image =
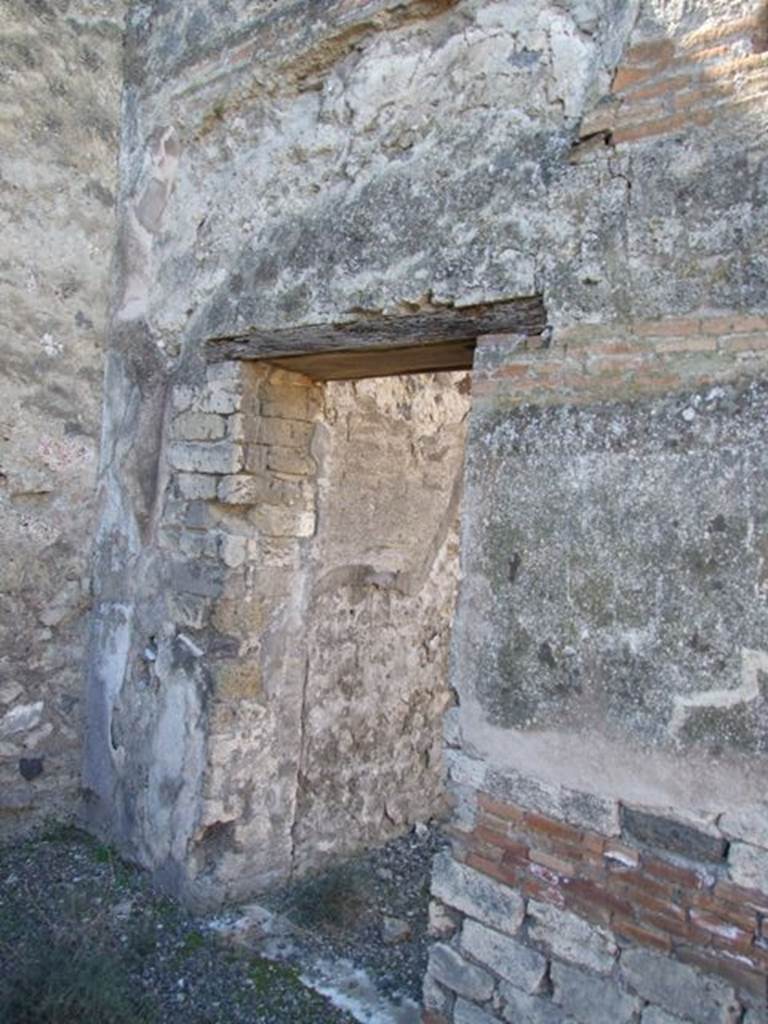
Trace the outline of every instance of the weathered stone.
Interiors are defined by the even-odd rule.
[[[460,915],[452,911],[438,900],[432,899],[429,904],[428,917],[428,933],[431,937],[443,939],[449,938],[457,931]]]
[[[579,970],[557,962],[552,962],[550,973],[553,986],[553,998],[572,1018],[585,1024],[632,1024],[641,1006],[640,1000],[622,989],[616,981]]]
[[[609,973],[614,965],[617,947],[610,933],[573,913],[543,902],[532,900],[528,902],[527,912],[531,920],[528,931],[530,938],[544,946],[555,955],[564,959],[602,973]]]
[[[276,537],[310,537],[314,535],[316,524],[315,512],[296,511],[275,506],[264,506],[252,510],[249,514],[250,520],[259,531],[267,536]]]
[[[718,826],[725,836],[730,839],[736,839],[768,849],[768,805],[762,804],[756,804],[748,807],[743,807],[725,811],[718,820]]]
[[[485,784],[488,791],[504,800],[578,826],[589,828],[608,835],[619,834],[619,807],[618,802],[575,790],[563,785],[547,783],[523,772],[505,768],[503,772],[498,770],[489,770]]]
[[[737,884],[749,888],[753,888],[768,893],[768,850],[763,848],[740,842],[732,842],[729,847],[728,854],[728,866],[731,879]]]
[[[206,474],[186,473],[177,473],[176,480],[182,497],[191,500],[209,500],[216,497],[217,483],[217,478]]]
[[[173,437],[178,440],[217,440],[223,438],[227,432],[226,420],[222,415],[192,412],[187,412],[176,417],[173,422],[172,429]]]
[[[670,1014],[658,1007],[647,1005],[642,1012],[641,1020],[641,1024],[687,1024],[682,1018]]]
[[[431,948],[428,966],[428,970],[435,979],[450,990],[468,999],[483,1002],[490,998],[495,986],[495,980],[491,974],[481,968],[469,963],[458,951],[447,945],[438,944]]]
[[[20,733],[29,731],[39,724],[43,715],[44,702],[40,700],[30,704],[20,704],[13,707],[0,718],[0,739]]]
[[[515,986],[528,993],[538,992],[545,976],[547,964],[546,958],[536,951],[516,940],[468,919],[464,923],[461,936],[461,948],[476,960]]]
[[[213,474],[235,474],[241,469],[243,461],[243,451],[240,445],[226,440],[212,443],[186,443],[176,442],[169,448],[169,458],[174,468],[192,473]]]
[[[388,945],[394,945],[406,941],[412,934],[411,926],[408,921],[400,918],[389,916],[385,916],[382,923],[381,934],[383,942]]]
[[[429,1011],[433,1011],[447,1017],[451,1014],[455,998],[452,992],[442,987],[428,971],[424,978],[422,998],[424,1008]]]
[[[703,975],[691,967],[653,952],[640,949],[626,949],[620,957],[620,978],[641,997],[672,1013],[698,1024],[725,1024],[728,1008],[739,1007],[733,989],[722,981],[712,976]]]
[[[277,447],[272,446],[266,449],[266,467],[274,472],[299,476],[312,476],[316,470],[316,463],[311,456],[293,448]]]
[[[510,934],[517,932],[523,920],[524,904],[522,897],[510,888],[467,866],[456,862],[448,852],[435,856],[432,880],[432,893],[447,904],[488,926]]]
[[[247,474],[236,474],[223,477],[218,484],[218,500],[225,504],[236,505],[252,505],[257,503],[263,490],[263,482],[255,476]]]
[[[683,855],[691,859],[718,862],[724,858],[726,845],[722,837],[716,834],[708,834],[685,823],[669,818],[622,805],[620,816],[621,829],[628,839]]]
[[[456,1002],[454,1012],[454,1024],[500,1024],[499,1018],[486,1009],[481,1009],[474,1004],[460,998]]]
[[[562,1008],[554,1003],[547,997],[529,995],[510,985],[502,983],[499,989],[499,993],[502,1003],[502,1013],[503,1019],[511,1024],[572,1024],[577,1019],[572,1017]]]
[[[265,445],[295,448],[308,451],[310,442],[314,428],[312,424],[298,420],[264,417],[259,420],[258,441]]]

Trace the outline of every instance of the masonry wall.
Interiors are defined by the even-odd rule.
[[[186,892],[243,892],[279,876],[295,849],[297,756],[280,729],[295,735],[304,661],[276,638],[302,636],[313,609],[305,573],[317,524],[318,475],[293,489],[248,482],[265,471],[238,424],[256,371],[219,360],[235,338],[255,357],[298,329],[354,327],[378,317],[415,317],[541,295],[550,326],[534,336],[481,339],[474,377],[461,545],[464,561],[450,676],[460,704],[446,719],[457,850],[436,875],[436,899],[466,917],[441,955],[480,980],[462,987],[433,962],[428,983],[428,1011],[462,1022],[521,1018],[591,1022],[602,997],[630,1019],[706,1021],[762,1013],[765,876],[763,706],[765,663],[764,542],[765,200],[765,5],[757,2],[508,4],[479,0],[328,2],[314,4],[186,5],[182,19],[166,4],[133,4],[130,22],[117,308],[112,327],[105,491],[92,665],[89,777],[91,819]],[[320,411],[309,396],[283,427],[263,419],[261,442],[304,455]],[[182,605],[241,607],[250,596],[267,652],[248,660],[253,630],[179,610]],[[286,696],[268,712],[233,695],[219,701],[223,678]],[[246,735],[264,757],[248,787],[227,785]],[[192,410],[230,417],[189,457],[198,438],[175,420]],[[664,870],[683,873],[658,883],[654,922],[637,894]],[[497,882],[490,912],[474,896],[469,856],[484,885]],[[258,387],[315,390],[308,380],[259,379]],[[248,573],[241,551],[252,539],[261,574]],[[174,506],[183,473],[204,477]],[[598,921],[590,908],[617,897]],[[594,986],[586,1010],[576,989]],[[242,540],[243,517],[259,535]],[[625,860],[604,854],[619,841]]]
[[[90,602],[90,542],[95,526],[95,486],[102,399],[102,352],[107,315],[109,270],[113,251],[123,4],[80,0],[48,4],[5,0],[0,5],[0,221],[3,239],[0,263],[0,711],[0,832],[14,832],[46,816],[69,817],[76,811],[82,746],[82,684],[87,610]]]

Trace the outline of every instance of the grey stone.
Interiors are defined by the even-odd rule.
[[[641,1000],[622,989],[616,981],[592,974],[554,961],[549,972],[554,987],[553,998],[571,1016],[584,1024],[630,1024],[641,1007]]]
[[[724,858],[726,846],[725,840],[717,834],[709,834],[680,821],[625,806],[621,806],[620,821],[622,832],[629,841],[635,841],[685,856],[691,859],[718,862]]]
[[[441,1014],[447,1018],[451,1014],[455,998],[454,994],[441,986],[433,976],[428,972],[425,976],[423,984],[422,997],[424,1008]]]
[[[218,498],[223,504],[238,505],[252,505],[257,503],[263,488],[263,484],[257,477],[247,474],[225,475],[218,483]]]
[[[381,933],[383,942],[388,945],[398,944],[407,940],[411,936],[412,932],[411,926],[408,921],[400,918],[389,916],[385,916],[382,923]]]
[[[461,936],[461,948],[480,963],[486,966],[513,985],[530,994],[538,991],[546,975],[547,961],[541,954],[520,942],[467,918],[464,923]]]
[[[768,804],[756,804],[754,805],[728,810],[718,819],[718,826],[726,837],[739,840],[768,849]]]
[[[498,991],[502,1001],[502,1017],[511,1024],[574,1024],[574,1018],[567,1013],[565,1008],[560,1007],[546,997],[529,995],[510,985],[502,983]]]
[[[209,500],[216,497],[217,485],[217,477],[205,474],[179,472],[176,478],[181,495],[190,500]]]
[[[603,798],[593,794],[577,791],[562,785],[549,783],[535,777],[533,773],[529,774],[508,767],[503,770],[489,768],[486,785],[489,792],[500,799],[569,823],[573,825],[594,830],[606,835],[614,835],[619,833],[619,807],[617,801]]]
[[[460,998],[456,1002],[454,1012],[454,1024],[499,1024],[500,1019],[486,1009],[481,1009],[475,1005]]]
[[[432,947],[429,959],[428,970],[437,981],[458,994],[474,1001],[483,1002],[491,997],[496,982],[491,974],[481,968],[469,963],[457,950],[447,945],[439,944]]]
[[[226,420],[223,416],[215,414],[191,412],[185,412],[175,418],[172,427],[173,438],[180,440],[217,440],[223,438],[228,430]]]
[[[626,949],[620,957],[620,976],[624,983],[636,991],[638,995],[670,1012],[698,1024],[724,1024],[729,1007],[739,1007],[734,990],[723,981],[702,973],[669,957],[641,949]]]
[[[510,934],[517,932],[523,919],[524,905],[522,897],[511,889],[468,866],[459,863],[446,851],[435,856],[432,879],[432,893],[445,903],[487,925]]]
[[[172,576],[174,586],[180,593],[195,595],[201,597],[216,597],[221,594],[223,583],[223,568],[217,565],[198,561],[190,561],[190,562],[178,563],[173,567]]]
[[[613,968],[617,947],[610,933],[573,913],[543,902],[531,900],[528,904],[528,914],[532,920],[528,930],[530,938],[543,945],[555,955],[564,959],[602,973],[609,973]]]
[[[177,442],[171,445],[169,451],[170,462],[176,469],[192,473],[215,474],[227,474],[236,473],[241,469],[243,461],[243,450],[241,445],[227,440],[215,442]]]
[[[731,879],[737,884],[750,888],[755,888],[768,894],[768,849],[758,847],[742,842],[731,842],[728,853],[728,866]]]
[[[679,1017],[666,1012],[660,1008],[648,1004],[642,1012],[641,1020],[641,1024],[686,1024],[686,1021]],[[747,1019],[743,1024],[748,1024]]]

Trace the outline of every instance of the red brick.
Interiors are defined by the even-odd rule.
[[[533,812],[525,812],[525,827],[541,834],[573,844],[580,844],[583,839],[583,831],[566,823],[555,820]]]
[[[563,879],[562,886],[567,901],[576,900],[587,903],[592,903],[604,907],[610,912],[628,917],[632,916],[632,905],[628,900],[609,891],[604,887],[592,881],[580,879]]]
[[[669,936],[652,928],[642,926],[631,920],[617,916],[613,920],[613,928],[618,937],[622,937],[636,943],[647,946],[667,952],[671,950],[672,944]]]
[[[673,901],[677,893],[677,888],[669,883],[653,878],[641,871],[627,871],[609,875],[609,884],[612,890],[626,895],[631,900],[638,896],[642,898],[652,898],[662,901]]]
[[[633,64],[666,63],[673,56],[675,47],[673,42],[667,36],[655,40],[651,40],[632,46],[627,55],[626,61]]]
[[[705,876],[691,869],[680,867],[664,860],[643,854],[642,861],[642,870],[653,879],[692,890],[701,890],[705,885],[707,880]]]
[[[560,907],[564,906],[565,902],[563,894],[558,887],[544,880],[533,877],[527,877],[522,884],[521,891],[525,897],[552,903]]]
[[[483,792],[478,793],[478,803],[481,808],[496,817],[514,822],[522,820],[525,813],[523,809],[511,804],[499,801]]]
[[[518,888],[520,879],[518,871],[513,868],[500,864],[473,852],[471,852],[466,859],[467,865],[513,888]]]
[[[603,856],[608,865],[611,870],[619,871],[636,869],[640,864],[640,855],[638,851],[633,848],[620,843],[609,840],[604,847]]]
[[[499,848],[504,854],[522,863],[528,860],[528,850],[525,845],[503,833],[494,830],[482,825],[477,825],[472,834],[474,848],[474,838],[486,845]]]
[[[615,145],[627,142],[638,141],[655,136],[672,134],[696,126],[706,126],[711,122],[713,116],[711,111],[704,110],[692,112],[688,114],[676,114],[649,122],[631,124],[617,129],[613,134],[613,141]]]
[[[728,881],[718,881],[714,888],[714,895],[732,904],[741,905],[746,905],[753,908],[758,912],[764,915],[768,915],[768,896],[758,890],[742,887]]]
[[[528,855],[531,861],[544,866],[555,872],[556,874],[574,877],[578,874],[579,868],[577,862],[567,860],[547,852],[538,850],[531,850]]]
[[[693,908],[698,908],[716,915],[726,921],[736,925],[746,931],[755,932],[758,926],[757,912],[749,907],[742,906],[720,899],[711,891],[690,893],[690,902]]]
[[[713,945],[729,947],[749,952],[753,944],[754,934],[752,930],[745,930],[707,911],[692,909],[690,913],[690,919],[693,926],[692,934],[709,940]]]
[[[678,940],[690,939],[692,928],[687,918],[677,919],[661,914],[654,913],[644,908],[636,908],[636,916],[642,924],[667,934]]]
[[[747,962],[748,958],[740,956],[738,959],[724,952],[720,953],[714,950],[705,950],[688,946],[675,946],[675,953],[680,960],[708,973],[714,973],[726,979],[737,988],[748,992],[755,998],[762,1001],[768,999],[768,976],[755,965],[751,965]]]

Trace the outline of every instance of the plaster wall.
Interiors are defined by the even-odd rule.
[[[0,5],[0,118],[0,367],[0,832],[24,828],[44,816],[70,817],[77,808],[82,740],[82,681],[87,613],[90,601],[90,541],[95,529],[95,487],[102,400],[102,353],[107,315],[110,264],[113,250],[124,4],[89,0],[27,3],[4,0]]]

